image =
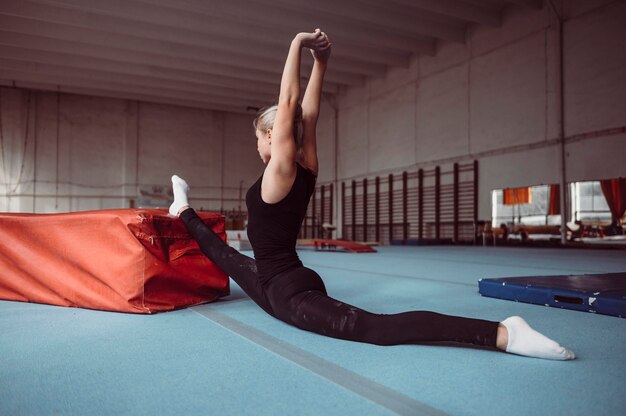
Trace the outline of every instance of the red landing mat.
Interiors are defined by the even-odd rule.
[[[132,313],[152,313],[171,310],[210,301],[229,294],[229,278],[200,252],[197,243],[193,240],[180,220],[167,216],[166,210],[138,209],[119,209],[57,214],[0,214],[0,299]],[[204,222],[225,240],[223,216],[213,213],[198,213]]]

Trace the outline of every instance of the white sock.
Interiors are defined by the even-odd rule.
[[[174,216],[178,216],[183,209],[189,207],[187,194],[189,191],[189,187],[185,180],[174,174],[171,179],[174,197],[174,201],[169,208],[169,213]]]
[[[501,323],[507,328],[508,334],[508,343],[506,348],[506,352],[526,356],[546,359],[559,360],[570,360],[575,358],[575,354],[571,351],[561,346],[556,342],[531,328],[525,320],[518,316],[514,316],[506,319]]]

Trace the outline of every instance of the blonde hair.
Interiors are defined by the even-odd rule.
[[[265,133],[268,129],[273,129],[275,119],[278,107],[276,104],[269,107],[263,108],[257,113],[257,117],[253,120],[253,125],[255,129]],[[302,108],[299,103],[296,108],[296,111],[293,123],[293,136],[296,142],[297,149],[301,149],[302,145],[303,137]]]

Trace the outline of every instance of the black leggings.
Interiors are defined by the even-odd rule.
[[[187,209],[180,216],[190,233],[198,243],[202,252],[235,281],[253,301],[269,314],[287,323],[302,329],[331,337],[380,345],[391,345],[429,342],[450,341],[495,347],[498,323],[474,319],[444,315],[427,311],[414,311],[395,314],[374,314],[331,298],[327,294],[323,281],[316,272],[305,267],[301,267],[279,274],[270,280],[264,287],[261,283],[255,260],[240,253],[223,242],[197,215],[193,209]]]

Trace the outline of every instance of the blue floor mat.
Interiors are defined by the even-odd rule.
[[[626,317],[626,273],[608,273],[606,274],[594,274],[524,277],[481,279],[479,283],[479,292],[484,296],[548,306],[622,317]]]
[[[600,314],[581,313],[559,308],[539,308],[534,305],[479,296],[476,285],[478,277],[569,275],[613,273],[626,271],[626,257],[618,250],[570,250],[448,246],[383,246],[374,254],[300,251],[301,260],[320,274],[331,297],[376,313],[397,313],[414,309],[498,321],[510,316],[521,315],[531,326],[576,352],[577,360],[564,362],[536,359],[451,343],[381,346],[338,340],[300,330],[266,314],[233,282],[231,295],[209,304],[155,315],[126,314],[16,302],[0,302],[0,415],[193,415],[218,414],[222,416],[329,415],[391,416],[400,414],[488,416],[506,414],[511,416],[544,415],[622,415],[626,406],[626,384],[622,382],[626,361],[626,320]]]

